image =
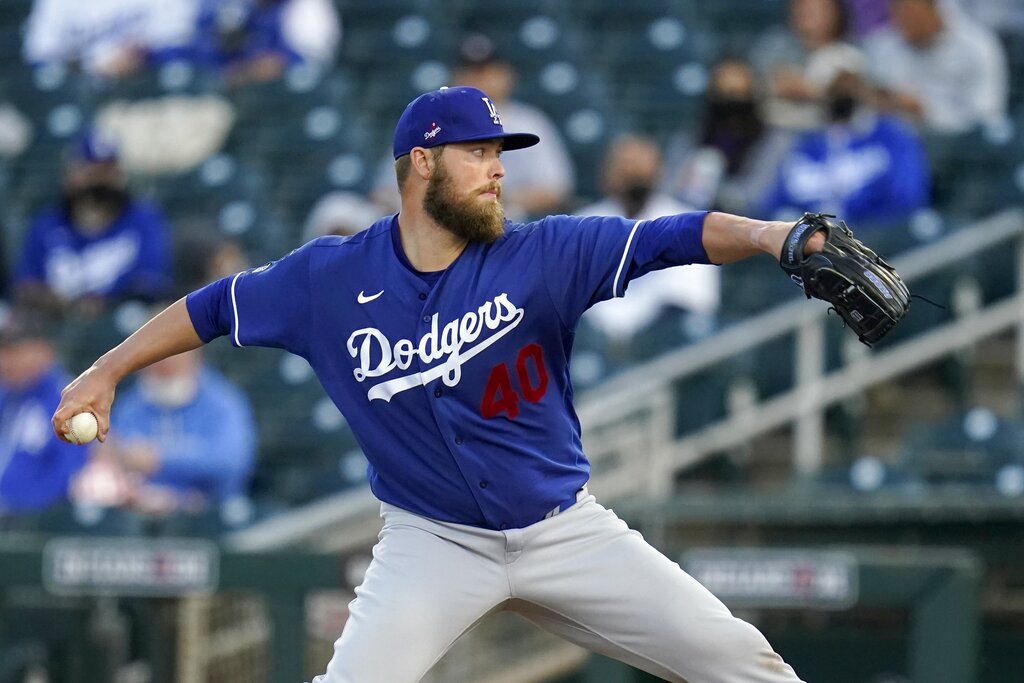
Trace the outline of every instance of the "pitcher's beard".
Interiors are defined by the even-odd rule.
[[[482,203],[475,196],[459,196],[444,165],[439,160],[436,169],[429,181],[423,200],[423,207],[429,216],[442,227],[457,236],[472,242],[491,243],[504,233],[504,211],[499,197],[498,201]]]

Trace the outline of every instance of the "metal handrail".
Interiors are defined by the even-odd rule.
[[[584,441],[595,467],[593,490],[610,497],[642,491],[657,498],[671,490],[672,473],[693,464],[712,453],[739,446],[752,438],[794,422],[794,468],[798,474],[811,475],[821,468],[824,452],[824,412],[829,406],[890,377],[900,375],[1009,328],[1017,328],[1016,364],[1017,378],[1024,383],[1024,209],[1014,208],[982,221],[935,244],[917,249],[894,261],[908,282],[935,272],[1009,240],[1017,241],[1017,294],[901,344],[869,351],[848,337],[843,368],[825,373],[825,306],[818,302],[798,301],[787,303],[693,346],[619,376],[584,395],[579,412],[584,430]],[[770,400],[748,406],[699,431],[677,439],[671,426],[664,425],[665,397],[675,382],[785,334],[795,334],[794,389]],[[632,464],[621,466],[627,459],[617,452],[616,443],[630,443],[630,435],[641,435],[645,446],[632,454]],[[610,454],[613,466],[603,466]]]

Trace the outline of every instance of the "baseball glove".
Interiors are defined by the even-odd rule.
[[[807,296],[827,301],[864,344],[871,346],[885,336],[905,315],[909,307],[910,295],[907,287],[893,268],[874,252],[855,239],[845,222],[833,222],[830,215],[806,213],[791,230],[785,240],[780,260],[781,267]],[[825,244],[822,252],[805,256],[804,248],[809,238],[819,231],[825,231]]]

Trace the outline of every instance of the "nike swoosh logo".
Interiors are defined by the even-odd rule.
[[[374,295],[366,296],[362,290],[357,296],[357,300],[359,304],[365,304],[370,302],[380,297],[384,292],[382,289],[381,291]]]

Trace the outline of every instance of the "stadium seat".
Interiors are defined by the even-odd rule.
[[[676,399],[676,435],[686,435],[697,431],[726,416],[728,389],[735,375],[727,367],[717,366],[685,378],[678,382],[673,388]]]
[[[952,415],[941,422],[919,426],[911,430],[904,443],[902,461],[907,470],[921,482],[932,485],[955,484],[989,487],[1000,487],[1000,477],[1006,477],[1007,468],[1019,469],[1024,463],[1024,426],[1001,416],[986,408],[976,407]],[[1024,492],[1013,490],[1015,496]]]
[[[775,305],[802,296],[801,290],[785,277],[777,264],[766,258],[753,258],[732,264],[721,270],[722,313],[729,318],[740,319],[762,312]]]
[[[387,0],[382,3],[353,3],[351,8],[344,11],[345,38],[342,42],[339,62],[354,65],[368,77],[376,77],[376,69],[401,65],[406,67],[427,59],[447,59],[453,49],[453,41],[447,24],[430,4],[416,0]]]
[[[598,36],[611,32],[632,33],[647,27],[652,21],[664,17],[680,17],[689,18],[694,15],[694,4],[688,0],[650,0],[640,3],[629,3],[618,0],[569,0],[568,6],[571,16],[576,17],[593,33]]]
[[[39,517],[37,530],[44,535],[71,536],[125,537],[142,535],[145,530],[145,519],[142,515],[126,509],[61,505],[50,509]]]
[[[276,498],[294,503],[303,501],[314,495],[348,485],[340,470],[341,457],[356,447],[351,431],[341,415],[329,400],[304,360],[275,349],[235,349],[223,339],[206,346],[208,359],[246,392],[251,399],[259,431],[260,454],[253,485],[253,496]]]
[[[747,38],[755,36],[770,26],[786,24],[788,0],[717,0],[713,2],[701,2],[698,7],[702,18],[715,27],[728,28],[723,33],[732,34]]]
[[[517,3],[485,4],[473,3],[459,20],[459,33],[463,35],[475,32],[483,33],[493,40],[498,55],[509,61],[518,69],[532,69],[547,62],[566,59],[575,60],[581,57],[584,40],[574,24],[567,18],[561,8],[551,3]]]

